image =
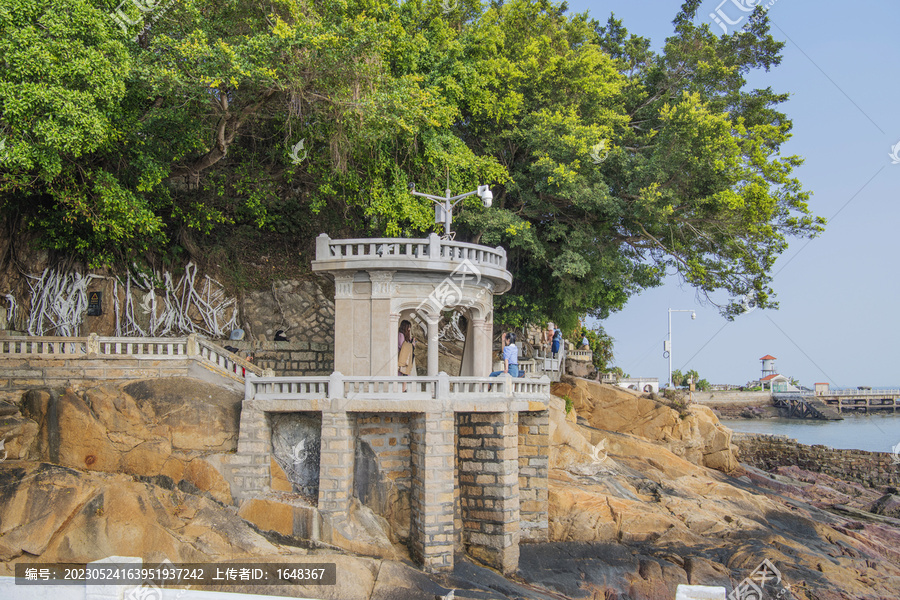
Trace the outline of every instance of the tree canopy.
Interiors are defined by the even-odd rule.
[[[233,0],[184,0],[118,4],[112,0],[6,0],[0,14],[0,207],[8,218],[36,232],[45,247],[84,258],[94,266],[154,255],[200,254],[231,239],[236,252],[248,252],[248,239],[293,250],[292,260],[309,262],[315,234],[418,236],[434,228],[432,206],[408,193],[409,182],[430,193],[469,191],[490,183],[496,199],[491,209],[467,200],[456,218],[459,238],[507,248],[515,287],[497,301],[497,320],[512,325],[551,319],[572,330],[583,315],[602,317],[624,305],[629,296],[675,272],[706,294],[723,291],[737,301],[722,308],[727,317],[740,313],[747,297],[761,308],[774,306],[770,269],[790,238],[816,235],[824,223],[808,209],[809,194],[791,172],[802,160],[779,152],[790,136],[791,121],[776,109],[788,96],[769,89],[746,89],[746,73],[778,66],[782,44],[771,37],[765,14],[759,9],[747,29],[719,37],[695,19],[699,0],[685,1],[661,52],[652,52],[650,40],[631,35],[614,16],[604,23],[547,0],[478,1],[284,0],[250,3]]]

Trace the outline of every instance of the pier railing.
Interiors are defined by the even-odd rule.
[[[855,389],[833,389],[825,392],[819,392],[815,394],[818,396],[840,396],[844,397],[869,396],[889,396],[900,397],[900,389],[867,389],[863,390]]]

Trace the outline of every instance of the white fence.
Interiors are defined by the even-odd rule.
[[[840,396],[844,397],[865,396],[889,396],[900,397],[900,389],[830,389],[827,391],[816,392],[815,395],[820,396]]]

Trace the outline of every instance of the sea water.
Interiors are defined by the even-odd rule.
[[[720,423],[737,432],[743,432],[785,435],[807,445],[819,444],[838,449],[856,449],[891,453],[893,447],[900,444],[900,411],[893,413],[885,411],[872,413],[868,415],[856,413],[842,413],[843,421],[828,421],[809,419],[722,419]]]

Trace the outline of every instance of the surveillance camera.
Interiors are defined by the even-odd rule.
[[[478,186],[477,190],[478,196],[482,199],[483,205],[487,208],[491,207],[492,203],[493,195],[491,191],[487,185],[483,186]]]
[[[415,183],[413,182],[411,182],[408,184],[408,188],[410,192],[414,192],[415,190]]]

